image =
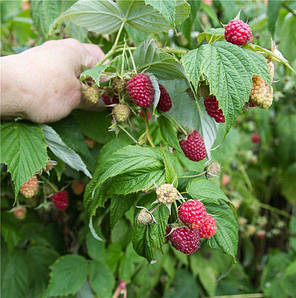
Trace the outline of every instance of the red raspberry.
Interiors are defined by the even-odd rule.
[[[132,79],[128,81],[126,85],[126,89],[130,97],[131,97],[135,104],[139,106],[144,108],[149,106],[152,104],[154,97],[154,89],[150,80],[149,76],[143,73],[142,73],[135,75]]]
[[[68,208],[68,203],[69,205],[68,198],[68,192],[65,190],[56,193],[52,195],[52,200],[56,208],[60,210],[64,210]]]
[[[174,247],[181,252],[185,254],[193,254],[199,247],[200,239],[199,235],[198,230],[191,230],[185,227],[183,228],[178,228],[171,232],[168,237]],[[171,230],[171,228],[168,228],[168,234]]]
[[[190,201],[183,202],[179,208],[178,212],[178,216],[180,220],[190,228],[193,229],[197,229],[201,227],[207,215],[207,213],[203,203],[198,200],[188,200]]]
[[[118,96],[114,94],[112,98],[108,95],[107,94],[103,94],[102,97],[102,99],[106,105],[116,104],[120,102],[119,101]]]
[[[160,94],[160,98],[157,106],[157,110],[160,112],[166,112],[170,110],[172,106],[172,102],[170,96],[163,85],[159,84]]]
[[[20,191],[23,196],[27,198],[31,198],[35,196],[37,194],[38,190],[38,180],[36,175],[31,178],[29,178],[27,182],[23,184],[20,188]]]
[[[237,45],[244,45],[250,40],[252,36],[252,32],[248,24],[240,20],[235,19],[230,21],[227,25],[225,29],[225,38],[227,41]]]
[[[252,142],[255,143],[259,143],[261,141],[261,137],[257,134],[253,134],[252,137]]]
[[[187,140],[182,140],[179,142],[182,149],[187,158],[188,158],[193,161],[199,161],[205,158],[206,156],[206,150],[204,142],[201,136],[197,130],[195,130],[190,134],[188,135]]]
[[[215,119],[216,122],[220,123],[224,123],[225,121],[225,117],[224,117],[222,109],[219,109],[218,101],[214,95],[209,96],[209,97],[204,99],[204,104],[207,112],[211,117]]]
[[[26,211],[27,211],[25,206],[20,206],[16,208],[13,211],[13,213],[17,219],[22,220],[24,220],[26,216]]]
[[[217,227],[216,229],[216,224],[215,220],[211,215],[207,214],[205,220],[203,224],[199,230],[199,234],[200,238],[210,238],[216,233]]]

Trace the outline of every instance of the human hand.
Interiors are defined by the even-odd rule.
[[[52,40],[16,55],[1,57],[1,116],[16,117],[22,117],[38,123],[52,122],[64,118],[74,109],[81,106],[87,106],[82,102],[81,85],[78,79],[81,72],[82,64],[88,68],[94,67],[98,61],[104,57],[104,53],[97,45],[81,43],[77,40],[73,39],[66,39],[62,40]]]

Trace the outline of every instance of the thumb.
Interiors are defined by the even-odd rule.
[[[100,60],[104,58],[105,54],[104,53],[98,45],[92,44],[82,43],[84,50],[82,60],[82,64],[86,66],[87,68],[91,68],[95,66]]]

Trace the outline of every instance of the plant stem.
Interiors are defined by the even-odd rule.
[[[57,187],[50,182],[49,180],[42,176],[40,178],[48,184],[52,189],[53,190],[55,191],[53,192],[58,192],[59,191]]]
[[[125,132],[136,144],[138,143],[136,139],[123,127],[121,125],[117,124],[119,128]]]
[[[281,5],[291,13],[295,16],[296,16],[296,12],[285,3],[283,2]]]
[[[181,54],[185,54],[189,51],[188,50],[184,50],[180,49],[168,48],[169,47],[163,49],[163,51],[170,53]]]
[[[256,203],[262,208],[278,214],[286,217],[289,218],[291,217],[289,213],[286,212],[275,207],[271,206],[270,205],[259,202]]]
[[[204,171],[200,173],[195,175],[189,176],[182,176],[179,178],[193,178],[202,176],[207,172],[205,171]]]
[[[154,148],[155,146],[152,140],[149,130],[149,124],[148,120],[149,122],[148,117],[146,111],[145,112],[145,118],[144,116],[145,120],[146,134],[147,139],[151,146],[152,147]]]
[[[117,46],[119,39],[120,36],[125,24],[125,22],[122,22],[122,23],[117,34],[115,41],[112,47],[102,60],[99,61],[96,66],[101,65],[111,56],[115,53],[115,50]]]
[[[186,136],[187,136],[187,132],[186,131],[179,122],[169,115],[166,115],[166,117],[175,123],[178,128],[180,128],[180,129],[185,135]]]

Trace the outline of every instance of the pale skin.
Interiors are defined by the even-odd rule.
[[[50,41],[46,42],[40,46],[34,47],[19,54],[1,57],[1,90],[0,109],[2,118],[6,118],[21,117],[37,123],[45,123],[57,121],[69,115],[73,109],[79,108],[88,109],[99,109],[103,107],[102,101],[95,105],[86,103],[82,98],[81,88],[81,84],[78,78],[82,70],[82,64],[88,68],[92,68],[104,57],[104,53],[97,45],[81,43],[77,40],[73,39],[63,39],[65,40]]]

